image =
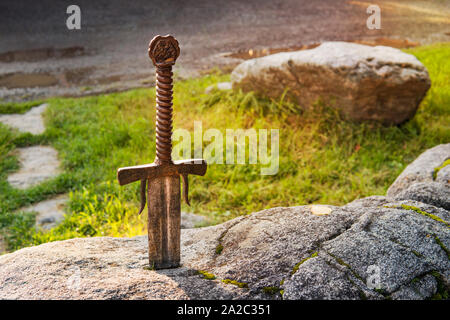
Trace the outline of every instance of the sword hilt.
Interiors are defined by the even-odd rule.
[[[175,38],[169,35],[163,37],[158,35],[153,38],[149,44],[148,54],[156,68],[156,154],[155,162],[163,164],[172,163],[171,153],[172,151],[172,143],[171,139],[172,133],[172,117],[173,107],[172,99],[173,101],[172,68],[180,53],[178,42]]]
[[[169,35],[163,37],[158,35],[153,38],[149,44],[148,54],[156,68],[156,157],[154,163],[146,165],[119,168],[117,174],[120,186],[139,180],[141,181],[141,207],[139,213],[143,212],[146,202],[146,192],[148,180],[164,176],[181,176],[183,183],[183,197],[189,206],[188,190],[189,186],[188,181],[188,175],[191,174],[203,176],[206,172],[207,168],[206,160],[198,159],[183,160],[173,162],[171,157],[172,147],[172,112],[173,78],[172,68],[180,53],[178,42],[175,38]]]

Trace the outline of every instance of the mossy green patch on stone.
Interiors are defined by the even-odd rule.
[[[347,279],[358,291],[359,296],[361,300],[368,300],[368,299],[364,291],[358,286],[356,284],[350,277],[346,276]]]
[[[222,233],[218,239],[217,238],[218,244],[215,249],[215,253],[218,255],[220,255],[222,252],[224,248],[222,244],[222,242],[225,236],[229,230],[230,229],[239,222],[235,222],[234,224],[230,226],[223,232]]]
[[[155,270],[154,266],[146,266],[142,269],[150,271],[154,271]]]
[[[423,258],[424,256],[422,254],[415,250],[411,249],[411,252],[416,256],[420,258]]]
[[[429,272],[435,279],[437,283],[437,290],[435,294],[429,299],[434,300],[448,300],[449,298],[449,289],[450,289],[448,285],[446,285],[445,281],[440,273],[436,271]]]
[[[366,295],[362,290],[358,290],[358,294],[359,294],[361,300],[368,300],[367,296]]]
[[[337,263],[343,266],[344,266],[349,269],[352,274],[359,280],[364,282],[364,280],[357,272],[353,270],[349,264],[345,262],[340,258],[334,255],[327,251],[326,251],[330,256],[334,258]]]
[[[421,278],[417,277],[411,280],[411,284],[414,284],[420,281],[420,279]]]
[[[433,180],[436,180],[438,172],[442,169],[448,165],[450,165],[450,159],[448,159],[444,161],[440,166],[435,168],[433,172]]]
[[[229,279],[223,279],[222,282],[226,284],[231,284],[239,287],[240,288],[248,288],[248,284]]]
[[[420,208],[403,204],[401,206],[402,208],[407,210],[411,210],[428,217],[436,221],[443,223],[448,227],[450,227],[450,223],[449,223],[446,221],[435,215],[422,210]]]
[[[216,276],[214,274],[210,273],[206,272],[208,271],[198,270],[198,274],[202,275],[204,279],[211,280],[217,279],[216,278]]]
[[[298,270],[301,264],[302,264],[311,258],[316,257],[318,254],[318,252],[314,252],[311,256],[303,259],[295,265],[291,273],[291,275],[294,275]]]
[[[435,234],[434,236],[435,240],[438,245],[445,251],[449,260],[450,260],[450,251],[442,242]]]
[[[279,287],[273,286],[269,286],[267,287],[263,287],[263,292],[267,294],[274,295],[280,292],[281,289]]]
[[[406,249],[411,251],[414,255],[420,258],[423,258],[424,256],[416,250],[412,249],[399,241],[394,238],[391,237],[389,240],[401,246]]]
[[[374,288],[373,290],[378,293],[384,296],[385,298],[388,294],[388,293],[385,289],[379,288]]]
[[[222,253],[223,249],[223,248],[222,244],[218,244],[216,247],[215,253],[219,255]]]

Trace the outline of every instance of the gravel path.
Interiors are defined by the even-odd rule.
[[[76,2],[81,8],[81,30],[68,30],[65,25],[67,3],[44,0],[37,2],[25,2],[14,0],[3,0],[0,6],[0,31],[2,38],[0,45],[0,98],[7,100],[22,100],[59,95],[83,95],[153,85],[153,70],[146,54],[148,41],[156,34],[174,34],[180,42],[182,53],[176,65],[177,75],[187,77],[212,67],[232,67],[240,60],[225,57],[227,53],[270,48],[296,47],[328,40],[346,40],[384,38],[408,39],[413,42],[428,43],[450,40],[450,1],[377,0],[363,1],[328,0],[317,1],[303,0],[255,0],[241,1],[233,0],[220,2],[204,0],[168,1],[161,0],[128,2],[116,0],[80,0]],[[368,30],[366,26],[367,15],[366,10],[371,3],[381,7],[382,30]]]

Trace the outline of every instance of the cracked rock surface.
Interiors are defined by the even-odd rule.
[[[219,225],[194,229],[183,229],[181,235],[182,268],[154,271],[147,268],[147,237],[123,238],[98,237],[66,240],[23,249],[0,257],[0,298],[7,299],[405,299],[448,298],[450,271],[450,212],[436,202],[427,203],[414,199],[396,199],[380,195],[354,201],[342,207],[328,206],[328,214],[314,214],[310,206],[278,207],[242,216]],[[430,166],[442,165],[427,151]],[[208,280],[197,272],[207,272],[216,279]],[[441,153],[436,151],[436,155],[440,160]],[[440,146],[430,150],[442,150]],[[224,283],[227,278],[233,282]]]
[[[399,124],[411,118],[425,95],[431,84],[427,70],[421,62],[411,55],[390,47],[382,46],[371,47],[359,44],[344,42],[325,42],[316,48],[307,50],[280,53],[245,61],[236,67],[231,75],[232,88],[239,88],[245,91],[254,91],[261,95],[277,99],[285,94],[285,88],[289,88],[286,98],[293,100],[306,109],[310,107],[319,100],[338,109],[346,117],[357,121],[366,120],[373,120],[388,124]]]

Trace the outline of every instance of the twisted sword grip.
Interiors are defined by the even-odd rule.
[[[156,158],[155,162],[159,164],[172,164],[171,156],[172,146],[171,136],[172,134],[172,100],[173,90],[172,67],[179,55],[180,51],[177,40],[173,37],[169,35],[163,37],[158,35],[151,40],[148,52],[151,59],[156,68],[156,110]]]
[[[171,139],[172,133],[172,115],[173,111],[172,104],[173,87],[172,70],[172,66],[156,66],[156,103],[157,101],[156,110],[156,163],[172,163],[171,155],[172,149],[172,143]]]

